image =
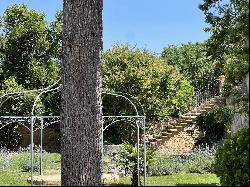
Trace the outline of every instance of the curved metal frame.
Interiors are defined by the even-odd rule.
[[[3,121],[9,120],[10,122],[4,125],[3,124],[2,120],[0,121],[0,125],[0,130],[10,124],[17,122],[22,125],[26,127],[30,132],[31,136],[30,155],[31,153],[31,186],[33,186],[34,164],[34,132],[40,128],[41,133],[40,142],[41,143],[40,150],[40,169],[39,174],[42,175],[42,156],[43,130],[47,127],[52,124],[60,121],[60,116],[35,116],[35,109],[37,102],[41,95],[47,93],[56,91],[60,91],[61,86],[60,82],[60,78],[56,83],[46,88],[35,90],[29,90],[21,92],[16,92],[4,94],[0,97],[0,108],[7,100],[16,96],[24,95],[30,93],[38,93],[34,100],[30,116],[0,116],[0,119],[5,119]],[[111,119],[110,123],[111,122],[108,126],[104,127],[105,123],[110,122],[108,121],[103,123],[102,132],[102,152],[103,150],[103,132],[110,126],[118,122],[123,121],[128,121],[132,126],[136,125],[137,131],[137,162],[138,180],[138,184],[140,184],[140,180],[139,151],[139,146],[140,126],[143,130],[144,154],[144,186],[146,186],[147,173],[146,168],[147,163],[146,162],[146,117],[142,105],[136,99],[137,105],[132,101],[133,96],[129,94],[120,92],[116,93],[106,92],[102,92],[102,94],[111,95],[116,97],[120,97],[124,99],[130,103],[133,107],[136,115],[132,116],[103,116],[103,122],[107,119]],[[41,124],[39,128],[37,125],[38,129],[34,130],[35,120],[38,118]],[[44,127],[44,119],[56,119],[56,121],[47,123]],[[29,128],[23,124],[23,122],[32,124],[30,128]],[[141,111],[142,115],[139,115],[138,109],[142,110]],[[2,99],[8,97],[4,100]],[[135,122],[131,120],[135,120]]]

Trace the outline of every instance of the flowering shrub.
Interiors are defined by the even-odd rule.
[[[208,146],[202,146],[196,147],[193,151],[188,157],[187,162],[188,168],[190,173],[212,173],[213,171],[213,169],[212,164],[214,163],[216,148],[216,146],[211,146],[213,147],[206,145]]]
[[[184,173],[188,172],[187,171],[186,165],[183,163],[184,159],[180,158],[182,157],[177,155],[159,154],[156,159],[157,161],[149,166],[149,171],[148,169],[149,175],[149,176],[153,176],[170,175],[175,174],[183,172]]]
[[[4,169],[8,168],[8,167],[10,163],[10,157],[11,155],[7,149],[3,147],[0,147],[0,171],[4,170]]]
[[[187,173],[209,173],[213,172],[212,164],[214,163],[214,162],[216,147],[202,146],[204,147],[198,147],[194,149],[191,153],[184,155],[180,155],[160,154],[156,154],[158,155],[156,158],[156,162],[153,163],[149,165],[149,175],[152,176],[170,175],[174,174]]]

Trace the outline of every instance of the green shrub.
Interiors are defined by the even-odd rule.
[[[125,169],[125,174],[132,174],[132,180],[131,178],[132,186],[138,186],[138,182],[137,180],[138,176],[137,169],[137,147],[131,144],[122,144],[121,148],[119,150],[118,155],[118,159],[119,163],[124,171]],[[148,148],[146,152],[146,160],[148,164],[151,164],[155,159],[155,151],[152,149]],[[140,172],[141,174],[144,170],[143,159],[144,161],[144,152],[143,147],[140,147],[139,150],[139,162]]]
[[[23,148],[17,153],[13,154],[11,161],[12,169],[17,170],[24,172],[30,172],[31,170],[31,158],[30,149],[28,148]],[[51,153],[45,152],[43,149],[42,160],[43,174],[45,170],[49,174],[50,172],[59,171],[60,169],[60,154],[56,153]],[[37,172],[39,171],[40,157],[40,148],[37,146],[35,146],[34,149],[34,171]]]
[[[226,139],[223,145],[219,147],[216,153],[215,163],[214,166],[214,170],[217,176],[220,177],[220,181],[222,185],[231,186],[249,186],[249,128],[244,128],[239,130],[234,134],[233,134],[226,138]]]
[[[30,153],[23,153],[21,157],[20,155],[19,162],[19,167],[20,171],[25,172],[30,172],[31,170],[31,164]],[[35,153],[34,156],[34,171],[38,172],[39,170],[39,154]]]
[[[202,173],[200,174],[209,173],[213,173],[213,165],[215,157],[216,147],[214,146],[204,146],[204,145],[200,147],[196,147],[191,154],[188,155],[187,162],[187,167],[189,171],[189,173]]]
[[[156,162],[153,163],[149,165],[149,176],[156,176],[169,175],[182,173],[186,173],[187,171],[186,165],[184,163],[184,159],[180,158],[182,157],[177,155],[159,154],[156,159]]]
[[[200,146],[208,144],[210,146],[211,146],[215,143],[220,141],[225,137],[227,128],[230,123],[232,118],[231,111],[230,109],[226,107],[220,108],[219,107],[206,114],[203,114],[197,117],[196,121],[196,125],[199,129],[204,135],[198,137],[195,144],[196,146]]]
[[[133,95],[143,105],[147,116],[147,120],[150,121],[165,119],[166,116],[178,116],[178,114],[186,112],[192,104],[194,94],[194,90],[189,81],[183,77],[175,67],[168,65],[165,61],[146,50],[134,49],[128,46],[122,45],[120,46],[115,46],[111,49],[103,53],[102,69],[103,75],[103,86],[105,90],[119,92],[124,92]],[[132,108],[129,105],[127,101],[108,96],[103,98],[104,107],[103,109],[105,114],[113,115],[116,114],[134,115]]]
[[[209,173],[213,172],[213,168],[212,165],[214,161],[215,153],[216,148],[214,147],[206,146],[208,147],[198,147],[194,149],[191,153],[184,155],[178,155],[162,154],[157,154],[156,161],[149,165],[149,175],[152,176],[156,176],[169,175],[185,173]]]

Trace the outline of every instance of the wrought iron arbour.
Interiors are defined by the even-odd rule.
[[[35,110],[37,105],[37,102],[42,95],[48,93],[54,93],[61,90],[60,78],[56,83],[46,88],[34,90],[28,90],[19,92],[15,92],[4,94],[0,97],[0,108],[11,98],[18,96],[22,96],[31,93],[35,93],[39,94],[35,98],[32,107],[31,112],[29,116],[0,116],[0,130],[9,125],[15,123],[22,125],[30,132],[31,138],[30,148],[31,164],[31,184],[33,187],[34,173],[34,132],[40,129],[40,155],[39,174],[42,175],[42,171],[43,137],[43,130],[47,127],[51,125],[60,121],[60,116],[40,116],[35,114]],[[146,186],[147,173],[146,150],[146,118],[143,107],[138,100],[135,100],[133,96],[129,94],[125,93],[118,92],[114,93],[110,92],[102,92],[103,96],[110,95],[115,97],[119,97],[124,99],[133,107],[135,114],[130,116],[119,115],[109,116],[103,116],[102,137],[104,131],[111,126],[119,122],[127,122],[131,125],[137,129],[137,144],[136,142],[137,150],[137,164],[138,180],[138,184],[140,184],[140,166],[139,164],[140,160],[139,156],[140,134],[140,130],[143,129],[143,142],[144,156],[143,160],[144,166],[144,186]],[[102,151],[103,149],[103,141],[102,143]]]

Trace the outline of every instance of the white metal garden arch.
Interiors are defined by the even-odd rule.
[[[60,116],[37,116],[35,113],[35,109],[37,105],[37,102],[42,95],[46,93],[52,93],[60,91],[61,87],[60,78],[56,83],[48,87],[43,89],[22,91],[23,92],[16,92],[4,94],[0,97],[0,108],[7,100],[16,96],[24,95],[30,93],[38,93],[38,94],[33,103],[33,104],[30,116],[0,116],[0,130],[12,123],[18,123],[22,125],[30,131],[31,137],[30,151],[31,157],[31,184],[33,187],[34,165],[34,132],[40,128],[41,133],[40,142],[40,170],[39,172],[42,176],[42,160],[43,130],[50,125],[60,121]],[[135,115],[127,116],[121,116],[123,115],[115,116],[103,116],[103,120],[102,135],[103,137],[103,132],[110,126],[119,122],[124,121],[128,122],[137,129],[137,164],[138,180],[138,184],[140,184],[140,168],[139,164],[140,160],[139,155],[139,143],[140,129],[144,130],[143,131],[143,142],[144,156],[143,160],[144,166],[144,186],[146,186],[147,175],[146,148],[146,117],[142,106],[139,101],[132,101],[133,96],[129,94],[125,93],[119,93],[103,92],[102,95],[110,95],[122,98],[129,102],[135,111]],[[25,125],[30,123],[30,128]],[[33,129],[35,125],[38,129]]]

